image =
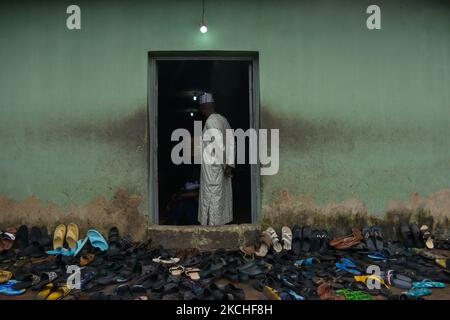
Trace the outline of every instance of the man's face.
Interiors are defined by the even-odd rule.
[[[200,114],[204,117],[208,117],[214,110],[214,104],[212,103],[205,103],[207,104],[202,104],[199,106],[199,110]]]

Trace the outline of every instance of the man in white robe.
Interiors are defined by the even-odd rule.
[[[232,169],[234,166],[234,137],[232,142],[227,143],[226,134],[226,130],[231,128],[225,117],[215,112],[214,100],[212,94],[208,93],[204,93],[199,98],[199,112],[207,119],[203,131],[202,154],[199,201],[198,219],[201,225],[223,225],[233,221],[232,202]],[[208,148],[215,139],[211,138],[211,131],[221,136],[221,142],[214,145],[220,147],[215,149]],[[222,160],[218,163],[212,163],[211,159]],[[225,146],[228,146],[228,153]]]

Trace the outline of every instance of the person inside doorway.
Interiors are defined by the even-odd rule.
[[[207,147],[211,141],[204,141],[209,139],[203,139],[202,146],[202,158],[200,178],[199,205],[198,214],[198,218],[201,225],[223,225],[229,223],[233,220],[232,189],[232,171],[234,166],[234,140],[232,148],[229,148],[232,152],[227,153],[225,147],[219,152],[223,151],[222,157],[223,163],[206,163],[205,156],[212,160],[216,155],[212,153],[218,151]],[[214,99],[212,93],[203,93],[199,98],[199,111],[206,120],[203,131],[203,137],[208,134],[207,130],[212,129],[216,129],[221,134],[223,143],[222,146],[226,146],[226,130],[231,129],[229,123],[225,117],[216,113]]]

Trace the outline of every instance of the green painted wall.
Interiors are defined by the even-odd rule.
[[[281,136],[280,170],[278,175],[263,178],[263,202],[268,204],[282,187],[293,193],[310,195],[323,204],[355,197],[367,204],[371,212],[382,212],[391,199],[406,199],[412,191],[425,195],[450,186],[450,4],[445,1],[331,1],[207,1],[206,20],[210,31],[204,35],[198,31],[202,1],[78,1],[1,1],[0,9],[0,194],[20,201],[33,194],[43,201],[52,201],[63,207],[71,203],[84,203],[99,195],[112,196],[117,188],[121,187],[144,196],[143,212],[148,213],[147,188],[146,106],[147,102],[147,52],[157,50],[259,50],[262,126],[279,127]],[[68,31],[65,25],[67,6],[73,3],[80,5],[82,12],[82,31]],[[382,30],[370,31],[365,26],[367,5],[377,3],[382,9]]]

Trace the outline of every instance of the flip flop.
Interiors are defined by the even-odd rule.
[[[63,224],[59,224],[55,229],[53,239],[53,249],[55,250],[64,246],[64,241],[67,229],[65,225]]]
[[[426,288],[415,288],[402,293],[409,297],[421,297],[426,296],[431,294],[432,292],[430,289]]]
[[[268,299],[273,300],[281,300],[281,298],[279,292],[275,289],[271,287],[267,286],[264,286],[263,291],[264,294]]]
[[[22,251],[29,246],[29,234],[28,227],[25,225],[23,225],[19,227],[16,233],[16,239],[13,245],[13,248],[16,248]]]
[[[8,282],[12,277],[12,273],[10,271],[4,270],[0,270],[0,284]]]
[[[32,245],[38,246],[41,245],[42,236],[42,232],[41,228],[34,226],[33,226],[30,231],[29,238],[29,244]]]
[[[405,245],[411,248],[414,247],[414,239],[410,226],[404,223],[403,223],[400,228],[400,232],[404,241]]]
[[[1,284],[0,285],[0,294],[11,296],[20,295],[24,293],[27,290],[23,289],[18,290],[13,288],[13,286],[18,282],[15,280],[10,280],[6,282]]]
[[[174,276],[179,276],[184,273],[185,269],[182,265],[177,265],[179,266],[170,267],[169,270],[170,274]]]
[[[77,225],[73,223],[69,223],[67,226],[66,238],[66,243],[68,244],[69,248],[76,248],[76,243],[79,239],[79,229]]]
[[[436,258],[435,261],[436,264],[445,269],[449,269],[450,267],[449,259],[447,258]]]
[[[425,279],[419,282],[413,282],[412,284],[412,288],[445,288],[445,283],[441,282],[434,281],[427,279]]]
[[[94,229],[89,229],[87,232],[87,237],[94,248],[97,248],[101,250],[101,251],[105,251],[108,250],[109,247],[107,242],[101,234],[101,233]]]
[[[357,267],[354,263],[354,262],[347,258],[341,258],[340,262],[335,263],[335,267],[336,266],[338,270],[342,270],[350,273],[356,275],[360,275],[361,273],[357,268]]]
[[[291,289],[289,289],[288,291],[288,295],[289,294],[296,300],[304,300],[304,297],[298,294],[294,291]]]
[[[49,296],[52,291],[54,287],[55,286],[51,283],[48,283],[40,289],[36,296],[37,299],[40,300],[44,300]]]
[[[364,283],[366,286],[368,279],[373,280],[379,283],[380,283],[380,288],[382,283],[386,288],[389,288],[389,284],[388,286],[383,279],[379,276],[373,274],[371,275],[355,275],[354,277],[355,281]]]
[[[53,289],[51,293],[46,297],[46,300],[60,300],[67,296],[71,291],[71,289],[66,285],[62,285],[64,286],[60,286],[55,289]]]
[[[433,249],[434,247],[434,238],[431,233],[427,225],[422,225],[420,228],[420,233],[421,231],[422,238],[425,243],[426,247],[429,249]]]
[[[373,239],[374,239],[374,243],[376,250],[381,251],[383,250],[384,246],[383,239],[381,231],[381,228],[376,226],[374,226],[370,229]]]
[[[311,246],[311,228],[308,226],[304,226],[302,229],[302,251],[305,252],[310,252]]]
[[[372,251],[376,251],[375,243],[373,237],[373,235],[370,228],[366,227],[365,227],[361,229],[362,237],[363,235],[363,240],[368,250]]]
[[[315,262],[320,263],[320,261],[316,258],[313,257],[309,257],[305,259],[300,259],[296,261],[295,260],[294,266],[298,267],[305,266],[309,266],[313,264]]]
[[[278,253],[281,252],[283,248],[279,240],[278,235],[277,235],[275,230],[271,227],[270,227],[266,230],[270,235],[272,240],[272,244],[274,251]]]
[[[196,268],[186,268],[184,271],[185,275],[189,277],[192,280],[197,281],[195,280],[200,280],[200,274],[199,276],[200,269]]]
[[[255,253],[256,256],[261,257],[265,257],[267,254],[269,250],[272,245],[272,238],[270,233],[266,231],[264,231],[261,233],[260,240],[260,246],[256,252]]]
[[[368,257],[374,260],[378,260],[385,261],[389,259],[384,255],[382,253],[376,252],[374,253],[368,254]]]
[[[292,243],[291,248],[292,246],[292,253],[297,256],[299,256],[301,253],[301,249],[302,245],[301,241],[302,237],[302,230],[299,226],[295,225],[292,232],[293,234]]]
[[[158,258],[153,258],[152,261],[157,263],[168,264],[175,264],[179,262],[180,260],[180,259],[176,257],[172,257],[167,259],[163,259],[160,255]]]
[[[322,243],[322,232],[319,230],[313,230],[311,234],[311,242],[310,251],[313,252],[318,252],[321,247]]]
[[[319,252],[322,253],[326,252],[328,250],[329,236],[327,231],[326,230],[322,230],[320,233],[321,241],[321,245],[319,249]]]
[[[414,247],[415,248],[424,248],[425,245],[421,236],[420,230],[416,224],[413,224],[410,226],[413,239]]]
[[[288,251],[291,250],[292,246],[292,232],[290,228],[286,226],[283,226],[281,230],[282,232],[283,249]]]

